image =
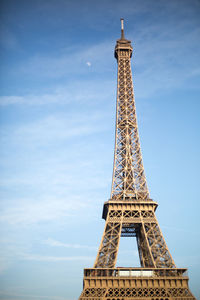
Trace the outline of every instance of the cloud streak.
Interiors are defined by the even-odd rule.
[[[56,86],[53,91],[49,91],[45,93],[27,94],[22,96],[20,95],[0,96],[0,105],[2,108],[6,106],[15,105],[28,105],[32,106],[55,105],[63,105],[75,103],[79,104],[94,103],[102,103],[105,99],[110,98],[114,93],[113,89],[109,87],[114,86],[114,82],[109,79],[104,81],[104,88],[107,93],[102,93],[101,87],[96,81],[91,78],[79,81],[75,80],[72,82],[67,82],[62,86]]]
[[[33,199],[20,200],[16,201],[17,206],[11,208],[7,206],[2,212],[0,218],[0,222],[5,223],[12,225],[18,225],[22,224],[27,225],[43,222],[45,222],[62,219],[62,218],[71,217],[86,206],[87,204],[82,201],[80,201],[79,197],[73,196],[71,195],[70,199],[52,198],[50,196],[46,199],[35,200]]]
[[[4,297],[9,297],[9,298],[6,299],[10,299],[10,297],[15,297],[13,298],[18,299],[22,299],[22,298],[26,299],[41,300],[39,299],[60,300],[69,300],[65,298],[67,297],[51,296],[53,295],[49,296],[44,296],[36,295],[26,294],[14,292],[0,290],[0,295]],[[1,299],[3,299],[2,297]]]
[[[34,56],[24,63],[17,67],[21,75],[32,76],[36,76],[36,74],[40,74],[39,76],[42,78],[52,78],[56,79],[59,78],[66,77],[66,75],[80,75],[88,73],[88,64],[84,62],[92,63],[95,68],[96,72],[102,72],[102,65],[104,68],[104,72],[109,71],[112,65],[108,63],[107,59],[102,60],[102,58],[112,57],[112,42],[108,41],[104,41],[100,43],[88,46],[84,49],[78,50],[72,52],[72,48],[66,49],[65,48],[65,53],[56,54],[55,56],[41,55]]]
[[[97,250],[97,247],[85,245],[75,244],[71,244],[65,243],[49,238],[48,239],[44,241],[44,244],[54,247],[60,247],[76,249],[82,249],[93,250]]]
[[[40,255],[28,254],[24,253],[22,256],[22,259],[25,260],[37,261],[48,262],[55,262],[72,261],[90,261],[94,259],[93,257],[89,256],[63,256],[65,257],[57,256],[50,256],[46,255],[44,256]]]

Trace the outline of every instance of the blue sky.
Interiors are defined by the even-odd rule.
[[[131,40],[134,49],[132,63],[133,77],[141,144],[146,175],[151,197],[158,202],[157,217],[168,246],[177,266],[189,269],[191,291],[200,299],[199,279],[200,275],[199,190],[199,137],[200,123],[199,119],[200,99],[200,2],[196,0],[179,0],[170,1],[154,0],[134,1],[60,0],[26,1],[2,0],[1,4],[0,49],[1,60],[0,105],[0,196],[1,200],[0,229],[0,300],[73,300],[78,298],[82,288],[83,268],[93,266],[105,223],[101,218],[103,204],[110,196],[114,147],[114,136],[117,66],[113,53],[116,39],[120,37],[120,17],[125,18],[125,36]],[[138,256],[135,240],[122,238],[117,266],[138,266]]]

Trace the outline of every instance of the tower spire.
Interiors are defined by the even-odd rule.
[[[121,20],[121,39],[125,39],[124,30],[124,19],[123,18],[119,19]]]

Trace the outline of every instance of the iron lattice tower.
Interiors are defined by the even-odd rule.
[[[121,19],[121,38],[117,41],[115,49],[115,57],[118,63],[117,102],[115,145],[114,163],[111,195],[110,199],[104,203],[103,216],[106,222],[104,231],[95,263],[93,269],[84,269],[84,282],[83,291],[79,299],[84,300],[88,299],[93,300],[98,300],[102,299],[109,300],[143,299],[156,300],[186,299],[191,300],[195,299],[188,287],[188,278],[186,273],[187,269],[177,269],[165,242],[155,215],[155,211],[158,205],[150,198],[145,175],[144,170],[139,139],[132,79],[131,66],[132,49],[131,42],[124,37],[124,30],[123,19]],[[115,268],[120,238],[121,236],[125,237],[136,236],[141,267],[139,268]]]

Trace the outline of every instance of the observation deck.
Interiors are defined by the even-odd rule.
[[[120,268],[90,268],[84,269],[84,279],[83,283],[84,291],[81,299],[89,298],[92,299],[98,299],[92,297],[100,297],[105,295],[107,299],[116,299],[123,300],[134,299],[161,300],[170,300],[174,299],[185,300],[193,300],[195,299],[188,288],[188,278],[187,269],[179,268]]]

